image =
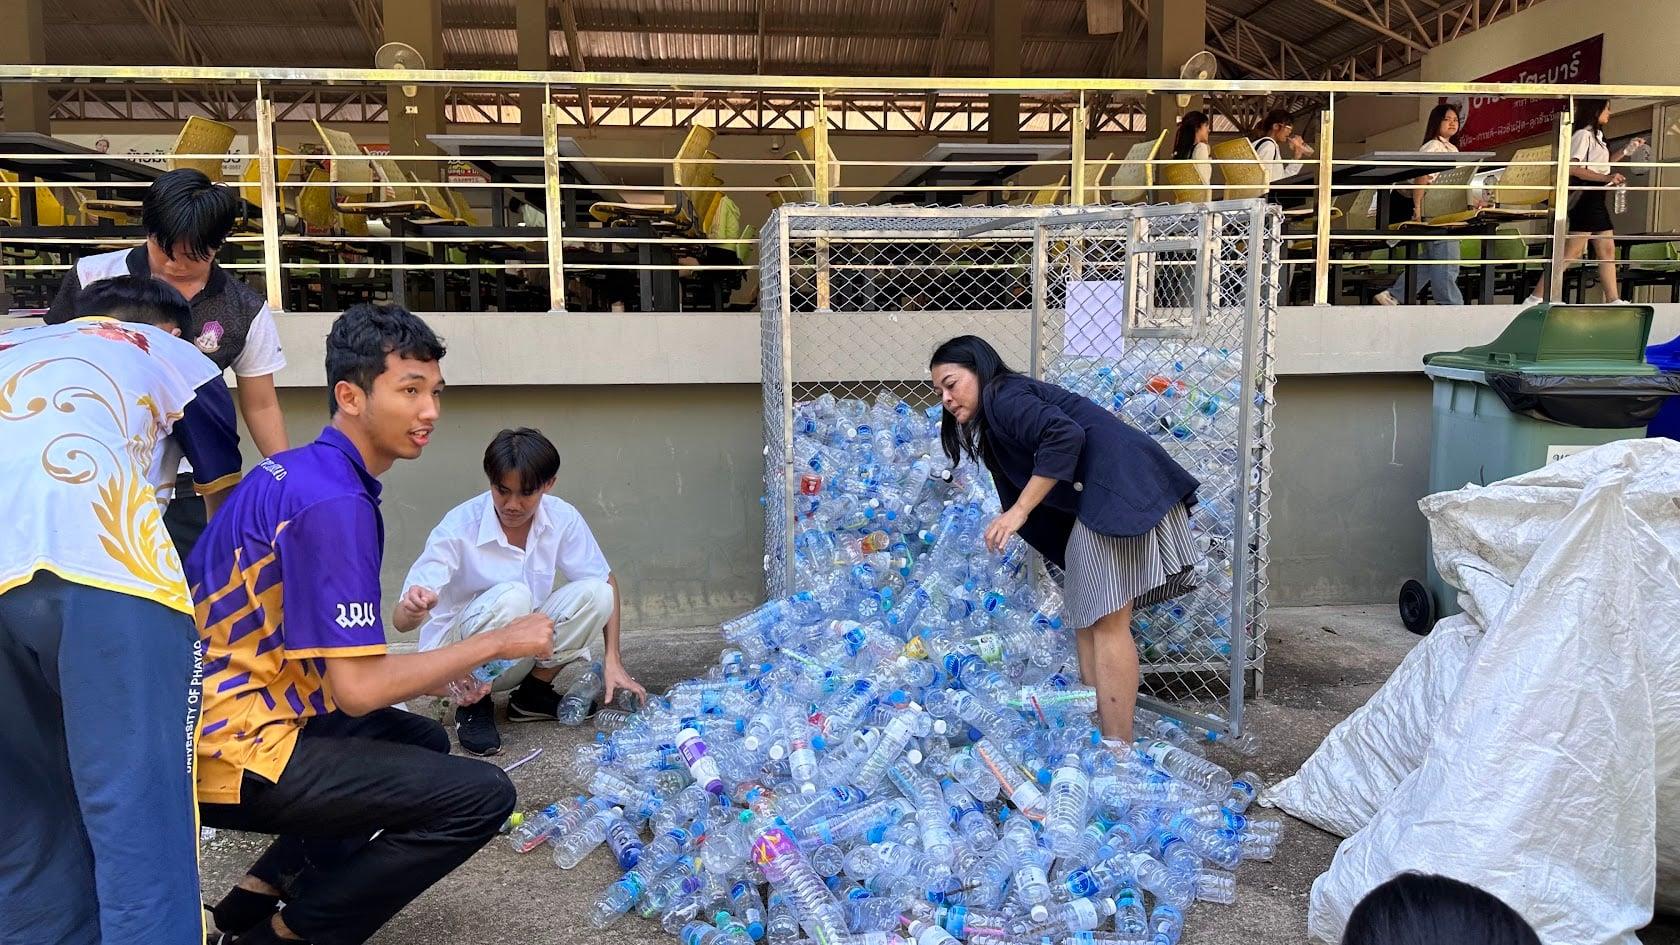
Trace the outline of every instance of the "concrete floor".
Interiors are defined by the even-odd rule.
[[[1418,639],[1401,628],[1392,605],[1272,610],[1264,697],[1249,702],[1249,719],[1262,744],[1256,757],[1217,759],[1258,772],[1268,784],[1293,773],[1334,725],[1369,698]],[[592,901],[619,873],[604,851],[597,851],[569,873],[557,870],[542,851],[522,858],[498,840],[408,907],[372,940],[377,943],[450,943],[454,945],[531,941],[564,945],[622,945],[668,939],[655,925],[632,919],[598,933],[584,920]],[[1304,941],[1310,884],[1328,865],[1339,839],[1292,819],[1272,862],[1244,864],[1239,873],[1239,896],[1235,907],[1202,905],[1189,914],[1184,940],[1191,945],[1294,945]],[[512,773],[525,810],[541,807],[564,790],[558,764],[566,751],[594,734],[591,727],[570,729],[550,724],[503,725],[504,753],[494,760],[505,765],[541,746],[543,755]],[[638,632],[626,638],[626,661],[642,682],[655,692],[689,676],[716,656],[721,644],[713,628]],[[224,832],[207,844],[202,862],[206,899],[217,899],[259,853],[263,838]],[[1664,920],[1641,935],[1645,945],[1680,945],[1680,923]]]

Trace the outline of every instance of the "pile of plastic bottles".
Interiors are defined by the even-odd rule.
[[[527,817],[510,836],[515,851],[546,850],[563,870],[604,845],[625,873],[595,901],[590,920],[602,928],[632,913],[656,922],[687,945],[789,945],[806,940],[824,945],[1111,943],[1171,945],[1179,940],[1186,911],[1198,901],[1231,903],[1240,861],[1272,857],[1280,823],[1245,815],[1260,786],[1252,773],[1235,778],[1203,755],[1210,738],[1140,709],[1134,745],[1103,741],[1093,725],[1096,691],[1082,684],[1055,586],[1031,580],[1028,556],[1017,538],[999,555],[988,554],[979,537],[998,504],[984,472],[967,463],[953,471],[938,448],[938,417],[883,393],[872,402],[825,397],[797,406],[795,443],[799,526],[795,547],[796,591],[721,625],[728,647],[705,675],[678,684],[636,713],[604,708],[595,717],[598,736],[565,760],[577,794]],[[1211,554],[1230,526],[1200,514],[1192,523]]]

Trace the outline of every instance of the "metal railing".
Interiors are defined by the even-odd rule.
[[[255,141],[249,154],[174,153],[149,156],[167,162],[227,160],[243,170],[247,217],[223,257],[228,268],[258,274],[276,310],[333,309],[360,297],[393,298],[425,310],[753,310],[757,228],[776,204],[1110,203],[1117,193],[1144,194],[1146,202],[1175,202],[1185,187],[1167,182],[1172,158],[1128,153],[1162,132],[1142,128],[1141,105],[1150,94],[1199,94],[1226,127],[1278,100],[1317,102],[1297,123],[1317,125],[1317,152],[1300,176],[1269,187],[1287,208],[1282,301],[1333,303],[1434,261],[1413,252],[1434,242],[1463,239],[1478,252],[1459,264],[1480,272],[1484,288],[1506,278],[1512,296],[1544,272],[1554,299],[1567,292],[1567,206],[1587,185],[1571,179],[1567,160],[1486,161],[1482,167],[1544,167],[1548,197],[1526,221],[1494,216],[1476,228],[1352,226],[1347,213],[1420,186],[1407,179],[1361,184],[1351,173],[1391,163],[1333,139],[1338,107],[1376,95],[1455,101],[1467,96],[1559,99],[1551,155],[1567,155],[1573,104],[1592,97],[1654,102],[1680,98],[1680,87],[1316,81],[1291,83],[1130,79],[950,79],[426,70],[11,66],[0,66],[2,81],[46,83],[84,119],[94,103],[173,88],[176,113],[222,120]],[[143,236],[132,208],[151,177],[116,157],[0,136],[0,218],[0,282],[18,305],[42,304],[78,252],[137,244]],[[363,119],[352,135],[364,147],[390,133],[366,122],[380,99],[410,122],[402,86],[443,86],[455,129],[513,123],[520,90],[542,90],[541,135],[459,153],[381,153],[360,180],[344,171],[369,160],[361,153],[301,153],[315,137],[309,118],[331,129],[345,115]],[[986,144],[980,114],[988,95],[1020,96],[1019,147]],[[627,132],[649,137],[605,147],[566,134],[591,120],[596,134],[610,133],[593,110],[616,94]],[[1674,190],[1661,172],[1677,163],[1660,148],[1656,158],[1620,165],[1653,173],[1627,191],[1653,201]],[[727,146],[733,130],[782,138],[782,151],[759,157]],[[1655,271],[1680,295],[1680,266],[1652,265],[1649,253],[1610,261],[1617,269]],[[895,159],[873,141],[945,134],[921,153]],[[1210,199],[1236,195],[1232,174],[1245,161],[1216,157]],[[719,127],[716,139],[693,148],[675,139],[707,121]],[[1618,245],[1669,245],[1669,233],[1624,236]],[[1480,183],[1447,181],[1427,184],[1424,190],[1473,192]],[[326,208],[328,224],[304,218],[303,207]]]

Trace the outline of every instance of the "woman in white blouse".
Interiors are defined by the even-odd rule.
[[[1574,119],[1575,130],[1571,139],[1569,174],[1574,195],[1568,210],[1568,235],[1563,256],[1564,266],[1583,256],[1589,239],[1599,263],[1600,279],[1606,303],[1621,303],[1616,273],[1613,222],[1606,200],[1608,188],[1625,184],[1625,177],[1611,167],[1645,145],[1643,138],[1634,138],[1613,154],[1606,143],[1602,128],[1611,120],[1608,99],[1582,101],[1577,107]],[[1525,305],[1537,304],[1549,294],[1549,273],[1543,273],[1534,291],[1525,301]]]
[[[1191,161],[1201,184],[1205,187],[1211,184],[1211,155],[1209,143],[1210,119],[1204,112],[1194,110],[1187,113],[1181,118],[1175,137],[1172,158],[1177,161]]]
[[[1419,266],[1416,284],[1420,287],[1429,286],[1436,304],[1461,305],[1463,301],[1457,282],[1460,255],[1459,244],[1456,238],[1422,241],[1418,247],[1418,257],[1435,262]],[[1457,105],[1441,103],[1432,110],[1426,124],[1426,135],[1419,152],[1458,152],[1452,140],[1459,132],[1460,117]],[[1422,222],[1422,205],[1426,186],[1432,182],[1434,175],[1427,175],[1412,181],[1418,186],[1409,193],[1397,190],[1392,196],[1394,218]],[[1403,269],[1393,285],[1376,296],[1376,302],[1385,305],[1405,304],[1407,275]]]
[[[1252,143],[1257,157],[1266,171],[1268,184],[1298,174],[1302,170],[1301,158],[1312,156],[1314,152],[1293,130],[1293,119],[1286,110],[1274,109],[1268,113],[1256,129],[1257,137]],[[1287,162],[1282,156],[1286,151],[1289,155]]]

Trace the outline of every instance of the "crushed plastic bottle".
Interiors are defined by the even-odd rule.
[[[794,591],[720,625],[726,648],[715,663],[632,712],[604,708],[595,716],[596,738],[563,759],[562,775],[588,797],[535,814],[517,829],[514,844],[551,842],[556,864],[567,869],[604,844],[624,872],[596,901],[589,920],[600,929],[633,915],[652,921],[687,945],[791,945],[803,941],[848,945],[1177,944],[1187,910],[1232,903],[1242,863],[1275,854],[1280,822],[1247,813],[1262,785],[1250,772],[1235,778],[1217,763],[1221,752],[1251,750],[1253,737],[1226,739],[1140,709],[1133,746],[1101,742],[1094,728],[1095,691],[1080,675],[1057,588],[1034,580],[1019,539],[994,556],[980,538],[999,506],[989,478],[974,462],[952,468],[939,445],[939,410],[921,411],[885,391],[871,399],[825,395],[793,406]],[[1137,359],[1058,366],[1051,374],[1164,442],[1234,431],[1242,394],[1236,371],[1218,374],[1225,352],[1188,350],[1171,370]],[[1229,658],[1230,622],[1207,603],[1230,593],[1238,475],[1235,456],[1221,453],[1192,470],[1205,485],[1190,528],[1205,558],[1206,596],[1190,595],[1138,614],[1133,627],[1145,662]],[[581,678],[566,695],[579,723],[599,696],[597,682]]]

